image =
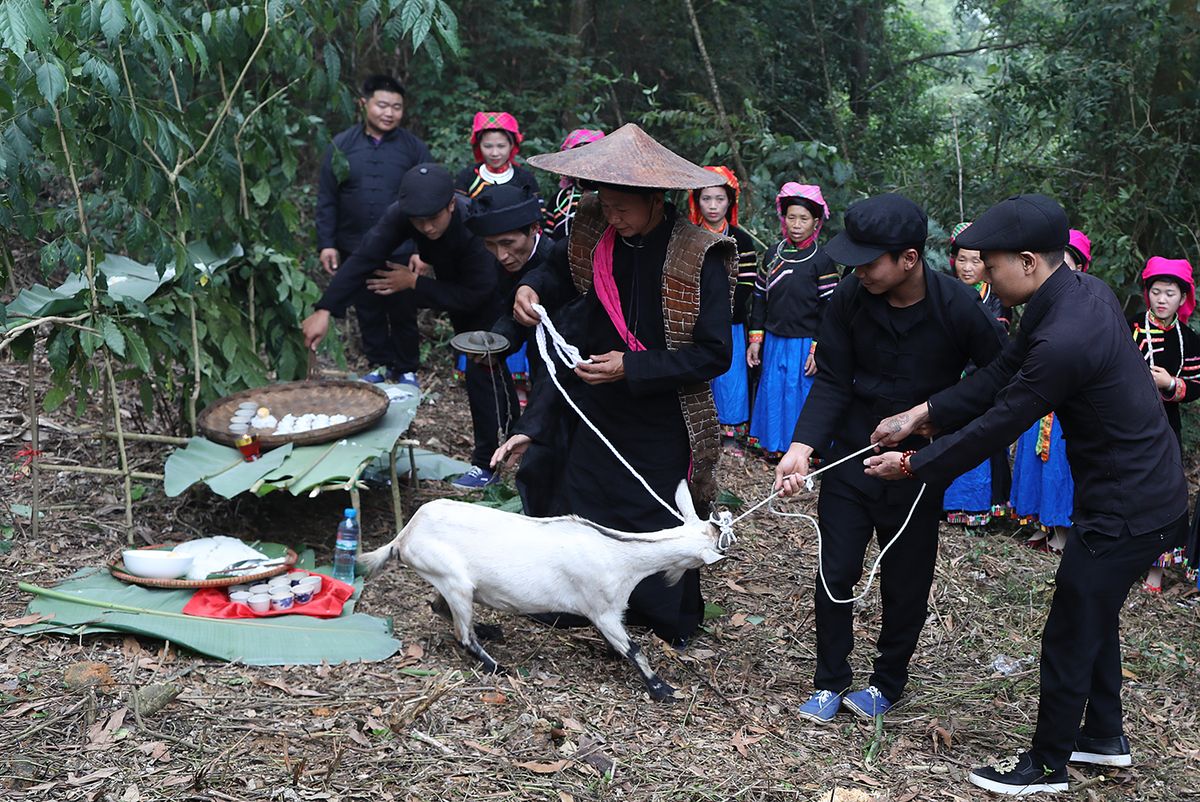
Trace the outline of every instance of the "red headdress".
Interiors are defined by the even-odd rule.
[[[478,112],[474,115],[470,140],[475,158],[477,163],[483,163],[484,159],[478,142],[483,132],[491,130],[498,130],[506,132],[513,139],[513,147],[510,157],[510,163],[514,161],[520,149],[520,145],[523,140],[517,121],[512,115],[506,112]]]

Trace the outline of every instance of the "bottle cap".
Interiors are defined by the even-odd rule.
[[[254,436],[247,434],[243,434],[235,440],[235,446],[240,448],[251,444],[254,440]]]
[[[344,516],[347,518],[352,519],[357,517],[357,510],[350,508],[345,508],[344,511]]]

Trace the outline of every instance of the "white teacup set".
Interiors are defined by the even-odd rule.
[[[296,570],[273,578],[266,582],[253,585],[234,585],[229,588],[229,597],[232,602],[248,606],[254,613],[264,613],[270,610],[285,611],[308,603],[321,592],[323,578],[319,575],[300,570]]]

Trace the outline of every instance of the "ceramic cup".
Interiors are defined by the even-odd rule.
[[[300,583],[297,587],[304,585],[308,585],[312,587],[314,596],[319,593],[322,587],[322,580],[320,575],[313,574],[310,575]]]
[[[268,586],[272,593],[290,589],[291,585],[290,581],[285,577],[275,577],[268,581]]]
[[[253,401],[240,402],[237,408],[238,411],[247,411],[252,414],[256,412],[259,405]]]
[[[228,429],[231,434],[239,435],[246,434],[249,429],[248,423],[242,422],[236,422],[229,425]]]
[[[301,584],[294,589],[294,600],[297,605],[301,605],[309,603],[312,599],[314,595],[311,584]]]
[[[271,597],[263,592],[258,594],[251,594],[247,601],[247,603],[251,610],[257,613],[266,613],[271,607]]]
[[[294,570],[287,573],[286,576],[292,586],[296,585],[309,576],[308,572],[301,570]]]
[[[247,605],[252,594],[247,591],[234,591],[229,594],[230,601],[236,604]]]
[[[248,590],[251,594],[269,594],[269,587],[267,583],[258,583],[249,587]]]
[[[246,584],[236,584],[228,587],[228,592],[231,594],[238,592],[245,591],[249,591],[250,586]]]
[[[277,591],[270,596],[270,608],[276,610],[287,610],[292,608],[294,604],[294,594],[289,590]]]

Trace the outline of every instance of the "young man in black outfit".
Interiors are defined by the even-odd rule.
[[[977,768],[968,775],[971,783],[997,793],[1017,795],[1068,790],[1067,761],[1106,765],[1131,765],[1130,747],[1122,729],[1119,614],[1129,590],[1159,555],[1173,547],[1186,528],[1187,491],[1179,450],[1148,368],[1132,338],[1116,297],[1102,280],[1063,266],[1063,249],[1068,241],[1068,218],[1059,204],[1043,195],[1018,195],[995,205],[958,236],[960,247],[982,250],[987,280],[1006,307],[1026,303],[1017,334],[1000,358],[957,385],[880,424],[872,438],[881,445],[904,448],[911,433],[968,425],[918,451],[890,452],[866,459],[867,474],[888,480],[908,476],[931,483],[947,481],[1013,441],[1036,420],[1053,410],[1061,421],[1075,487],[1073,523],[1055,580],[1055,589],[1042,640],[1040,705],[1032,747],[1010,764]]]
[[[451,175],[438,164],[423,164],[413,167],[402,179],[396,200],[364,238],[358,249],[340,268],[316,305],[316,311],[301,324],[307,346],[314,349],[327,332],[331,316],[343,316],[347,307],[369,292],[383,296],[408,295],[415,305],[447,312],[455,332],[487,330],[500,314],[495,258],[464,223],[467,202],[456,196]],[[495,381],[485,366],[468,361],[466,381],[474,428],[473,468],[454,481],[459,488],[478,489],[494,480],[488,466],[499,441],[498,430],[506,430],[517,413],[503,388],[511,386],[511,379]],[[433,276],[422,275],[406,267],[385,269],[387,258],[401,243],[412,239],[419,257],[433,267]]]
[[[816,380],[797,423],[792,444],[776,469],[776,487],[788,496],[800,488],[814,452],[831,462],[866,446],[879,420],[912,406],[913,401],[957,383],[968,362],[986,366],[1000,351],[1002,334],[969,287],[927,266],[922,255],[927,232],[926,215],[914,202],[900,195],[882,195],[853,204],[845,213],[845,229],[825,247],[832,260],[854,268],[836,287],[820,328]],[[824,474],[817,505],[823,537],[815,596],[817,655],[813,694],[799,709],[800,716],[822,723],[831,721],[843,702],[855,713],[868,719],[884,713],[900,699],[908,678],[908,666],[927,614],[927,599],[936,562],[943,487],[930,487],[918,498],[920,483],[910,480],[892,485],[866,475],[853,460]],[[899,529],[912,509],[912,518],[903,534],[885,556],[881,578],[882,624],[870,685],[851,694],[852,673],[848,658],[853,645],[852,606],[846,602],[862,574],[864,556],[872,535],[885,545]]]
[[[394,200],[404,174],[415,165],[432,161],[428,148],[418,137],[401,127],[404,109],[404,88],[396,79],[385,75],[372,75],[363,82],[358,103],[363,109],[364,120],[337,134],[322,158],[319,177],[316,222],[320,264],[332,276],[349,257]],[[412,295],[383,298],[370,292],[361,296],[355,305],[360,325],[364,357],[376,368],[364,378],[369,381],[417,383],[415,372],[419,365],[419,337]],[[413,248],[407,243],[388,256],[390,261],[407,263]],[[341,169],[335,168],[334,152],[338,152]]]

